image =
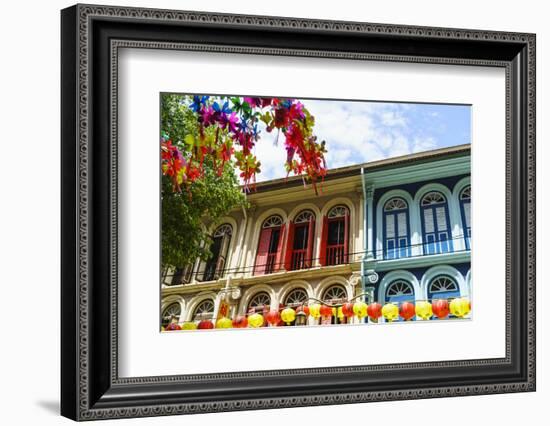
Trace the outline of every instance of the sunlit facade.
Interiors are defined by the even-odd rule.
[[[161,319],[164,326],[174,317],[180,323],[209,319],[214,322],[222,316],[231,318],[320,302],[334,305],[357,300],[399,303],[403,302],[469,296],[471,285],[470,260],[471,236],[470,205],[470,146],[466,145],[330,170],[317,195],[310,184],[306,189],[299,177],[261,182],[248,197],[250,208],[232,212],[217,224],[206,224],[212,236],[212,258],[181,269],[167,268],[162,275]],[[308,324],[352,322],[361,320],[334,316],[320,320],[308,316]]]

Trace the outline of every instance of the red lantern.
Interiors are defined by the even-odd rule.
[[[432,308],[433,314],[437,316],[440,319],[446,318],[449,314],[450,310],[449,309],[449,303],[447,300],[443,299],[437,299],[432,302]]]
[[[174,322],[173,322],[169,324],[168,324],[165,329],[167,331],[172,331],[181,330],[181,326],[178,324]]]
[[[279,324],[280,320],[280,315],[278,311],[279,310],[270,310],[265,316],[266,321],[272,326],[276,326]]]
[[[213,329],[214,327],[214,325],[212,321],[208,320],[201,320],[198,325],[197,328],[200,329]]]
[[[246,328],[248,325],[247,317],[245,316],[237,316],[233,321],[233,327],[236,328]]]
[[[349,303],[345,303],[342,307],[342,312],[344,316],[348,318],[352,318],[354,315],[353,307],[354,305],[355,304],[347,302]]]
[[[307,305],[303,307],[303,311],[308,317],[310,313],[309,309],[309,305],[308,307]]]
[[[382,316],[382,305],[376,302],[375,302],[368,305],[367,312],[368,316],[373,320],[376,320]]]
[[[415,306],[413,303],[409,302],[403,302],[399,308],[399,315],[405,320],[409,320],[415,316]]]
[[[320,309],[320,313],[322,317],[328,317],[332,316],[332,307],[325,305],[321,305]]]

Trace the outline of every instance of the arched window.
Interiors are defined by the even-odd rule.
[[[209,320],[213,318],[214,314],[214,301],[211,299],[206,299],[199,303],[195,308],[193,312],[193,316],[192,317],[193,321]]]
[[[264,314],[268,312],[270,308],[271,300],[270,295],[266,292],[259,292],[251,298],[248,304],[247,309],[247,314],[259,313]]]
[[[178,322],[181,314],[181,308],[180,304],[176,302],[169,305],[165,308],[162,314],[161,318],[161,322],[163,327],[166,327],[172,320],[174,317]]]
[[[281,217],[277,215],[274,215],[269,217],[263,222],[259,238],[258,247],[254,269],[254,275],[258,275],[267,274],[278,271],[282,266],[282,247],[284,230],[285,226]]]
[[[387,287],[385,296],[386,302],[397,303],[408,301],[414,302],[415,298],[414,289],[411,283],[403,280],[395,280]]]
[[[171,277],[171,281],[169,285],[180,285],[185,284],[190,282],[192,278],[193,269],[193,265],[190,264],[183,268],[176,268],[173,273]]]
[[[465,241],[466,247],[469,251],[471,242],[471,224],[470,220],[471,196],[471,186],[468,186],[462,190],[459,197],[460,201],[462,221],[463,225],[463,230]]]
[[[408,206],[405,200],[401,198],[392,198],[385,203],[383,211],[383,217],[384,259],[392,259],[410,256],[410,237],[409,214]]]
[[[347,300],[347,293],[345,288],[341,285],[334,285],[327,288],[323,293],[322,300],[328,303],[340,303]]]
[[[325,302],[329,304],[340,304],[344,303],[347,299],[347,292],[345,288],[341,285],[334,285],[329,287],[323,292],[322,299]],[[325,317],[321,318],[321,324],[336,324],[341,323],[337,315],[332,315],[329,317]],[[344,321],[344,323],[348,321]]]
[[[452,251],[452,245],[450,224],[447,201],[442,193],[435,191],[425,194],[420,203],[421,212],[424,249],[424,254],[430,254],[443,253]]]
[[[304,210],[298,214],[294,220],[289,223],[289,228],[287,246],[285,254],[285,270],[297,270],[311,267],[312,263],[315,222],[315,217],[313,212],[309,210]]]
[[[451,278],[447,276],[438,276],[431,280],[428,286],[428,297],[430,300],[435,299],[446,299],[460,297],[460,293],[459,288],[456,282]]]
[[[295,288],[289,292],[284,301],[284,306],[295,308],[302,305],[307,304],[308,299],[308,295],[306,290],[302,288]]]
[[[216,280],[223,277],[225,270],[227,258],[233,230],[231,225],[227,224],[223,224],[214,231],[212,243],[210,249],[212,256],[206,263],[203,278],[204,281]]]
[[[320,252],[320,261],[321,265],[335,265],[348,263],[349,249],[349,209],[343,205],[337,205],[331,209],[323,219],[323,223]]]

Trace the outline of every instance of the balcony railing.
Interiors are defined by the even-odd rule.
[[[216,262],[207,262],[206,268],[202,277],[202,281],[209,281],[216,280],[224,276],[225,264],[226,260],[224,256],[219,256]],[[199,277],[196,278],[200,281]]]
[[[293,250],[292,254],[291,267],[292,270],[297,270],[306,268],[310,267],[311,259],[306,259],[307,253],[307,249],[300,249],[296,250]]]
[[[277,254],[276,252],[274,253],[269,253],[267,257],[265,269],[265,274],[269,274],[275,272]]]
[[[345,248],[343,244],[337,245],[331,245],[327,246],[326,263],[328,265],[338,265],[347,263],[347,257],[345,253]]]

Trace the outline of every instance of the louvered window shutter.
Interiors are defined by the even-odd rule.
[[[266,266],[268,257],[270,243],[272,232],[272,228],[266,228],[261,230],[258,247],[255,263],[254,271],[253,275],[261,275],[265,273]]]
[[[344,263],[349,263],[349,216],[349,212],[347,212],[344,217]]]
[[[284,264],[283,263],[283,253],[285,230],[285,224],[283,224],[280,229],[279,239],[277,249],[276,262],[275,264],[274,271],[278,271],[283,269]]]
[[[321,237],[321,241],[319,255],[319,261],[321,266],[325,266],[326,264],[327,252],[328,226],[328,220],[327,216],[324,216],[323,219],[322,232]]]
[[[313,266],[313,249],[315,237],[315,219],[311,218],[308,229],[308,235],[307,248],[306,261],[305,263],[308,268]]]
[[[290,271],[292,268],[292,257],[293,251],[294,237],[295,225],[293,221],[290,221],[289,223],[287,243],[284,258],[284,267],[286,271]]]

